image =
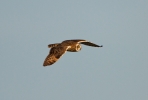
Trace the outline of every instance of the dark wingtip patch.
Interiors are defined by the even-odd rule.
[[[48,65],[45,63],[43,63],[43,67],[46,67]]]
[[[44,63],[43,66],[44,67],[52,65],[52,64],[56,62],[51,62],[49,63]]]

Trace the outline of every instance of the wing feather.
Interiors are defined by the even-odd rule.
[[[69,47],[64,47],[59,46],[55,47],[51,48],[51,49],[48,56],[46,58],[43,64],[44,67],[47,66],[54,64],[66,51],[68,48]]]
[[[83,44],[88,46],[99,47],[103,47],[103,45],[100,46],[96,44],[86,41],[84,42],[80,42],[80,44]]]

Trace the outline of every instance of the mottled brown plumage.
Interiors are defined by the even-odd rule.
[[[55,47],[51,48],[51,49],[48,56],[46,58],[44,62],[43,66],[46,66],[54,64],[66,51],[69,47],[67,46],[62,46],[64,47],[61,46],[57,46],[59,47]]]
[[[102,45],[100,46],[98,45],[85,40],[80,39],[77,39],[73,40],[66,40],[61,43],[49,44],[48,47],[51,48],[51,49],[48,56],[46,58],[43,64],[43,66],[48,66],[54,64],[66,51],[73,52],[77,52],[81,50],[81,45],[79,44],[83,44],[88,46],[97,47],[103,47]]]

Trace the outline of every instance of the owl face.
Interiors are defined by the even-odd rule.
[[[76,46],[76,51],[80,51],[81,50],[81,46],[82,45],[78,44]]]

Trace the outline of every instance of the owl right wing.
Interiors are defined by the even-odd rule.
[[[84,45],[95,47],[103,47],[103,45],[100,46],[89,41],[82,39],[73,39],[71,40],[66,40],[62,42],[64,44],[65,43],[69,44],[67,43],[71,44],[70,43],[72,44],[75,43],[85,44]]]
[[[88,41],[81,41],[78,43],[83,44],[88,46],[97,47],[103,47],[103,45],[101,45],[101,46]]]
[[[44,67],[54,64],[66,51],[70,46],[59,46],[55,47],[51,48],[51,49],[48,56],[46,58],[43,64]]]

